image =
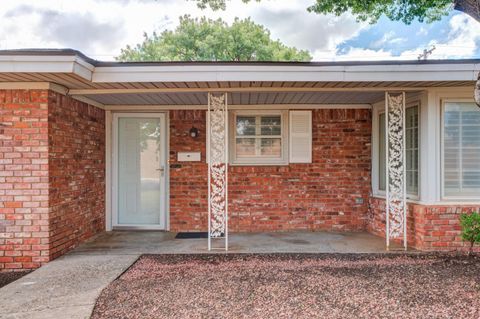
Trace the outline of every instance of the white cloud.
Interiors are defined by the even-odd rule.
[[[440,59],[451,58],[464,58],[471,57],[475,52],[477,48],[477,45],[480,41],[480,23],[469,16],[463,14],[459,14],[452,17],[449,23],[451,29],[448,34],[446,41],[433,40],[429,43],[432,47],[434,44],[436,48],[430,58]]]
[[[100,21],[90,12],[80,13],[67,11],[63,12],[54,10],[35,7],[28,5],[22,5],[4,13],[6,17],[14,20],[21,19],[24,21],[28,19],[30,27],[35,27],[36,30],[41,30],[41,36],[43,41],[54,44],[58,46],[75,48],[80,47],[90,51],[99,49],[103,50],[107,49],[112,45],[116,45],[124,33],[124,28],[122,24],[115,23],[112,21]]]
[[[89,56],[104,60],[112,60],[114,56],[120,54],[120,49],[128,44],[135,44],[141,42],[145,31],[149,33],[167,27],[172,28],[174,23],[178,22],[178,17],[186,12],[200,12],[195,3],[186,1],[146,0],[129,1],[125,0],[84,0],[80,1],[62,0],[44,0],[40,1],[26,0],[18,0],[14,1],[2,0],[2,10],[0,14],[0,49],[31,48],[56,48],[71,47],[81,51]]]
[[[426,36],[428,33],[428,29],[423,26],[422,25],[416,33],[417,36]]]
[[[352,47],[346,52],[340,55],[336,55],[333,60],[338,61],[361,60],[368,60],[372,61],[377,60],[388,60],[392,59],[392,52],[381,49],[377,50],[364,48]]]
[[[288,45],[310,50],[316,59],[326,53],[332,55],[335,51],[337,46],[347,40],[356,36],[361,31],[369,26],[365,23],[360,23],[356,22],[354,17],[346,14],[339,17],[328,15],[321,15],[307,12],[306,8],[312,1],[306,1],[288,2],[288,6],[283,2],[265,1],[267,5],[263,6],[252,12],[252,16],[256,22],[263,24],[272,31],[272,37],[281,39],[281,41]]]
[[[370,47],[374,49],[379,49],[383,47],[387,44],[398,44],[402,43],[407,42],[408,39],[401,37],[396,37],[396,33],[393,31],[387,31],[389,32],[385,32],[383,36],[379,39],[371,43]]]
[[[415,60],[426,49],[430,49],[435,46],[433,53],[427,58],[432,59],[452,59],[469,58],[473,56],[478,48],[476,44],[480,42],[480,27],[479,22],[468,16],[463,14],[457,14],[452,17],[449,22],[450,29],[447,35],[446,39],[433,39],[427,45],[405,50],[399,54],[395,54],[380,47],[385,43],[391,43],[399,38],[391,38],[395,35],[391,32],[387,32],[378,44],[378,49],[369,49],[356,47],[352,47],[344,53],[335,57],[335,60]],[[422,33],[427,31],[418,30]]]

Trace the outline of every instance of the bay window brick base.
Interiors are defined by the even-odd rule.
[[[407,231],[408,245],[413,248],[424,251],[467,251],[470,244],[462,241],[461,236],[460,215],[463,213],[480,212],[480,205],[476,206],[460,205],[425,205],[409,203],[407,215]],[[367,230],[372,233],[385,238],[385,199],[372,197],[370,201],[370,210],[368,218]],[[400,238],[393,240],[401,243]],[[480,252],[480,247],[476,247],[475,250]]]

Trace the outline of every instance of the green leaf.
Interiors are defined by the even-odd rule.
[[[460,222],[462,229],[462,240],[469,242],[473,245],[475,243],[480,243],[480,213],[474,212],[470,214],[462,214],[460,217]]]

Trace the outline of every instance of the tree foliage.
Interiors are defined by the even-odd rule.
[[[128,46],[122,50],[120,55],[116,59],[120,61],[310,61],[312,57],[309,52],[284,45],[278,40],[272,40],[268,29],[255,23],[248,18],[243,20],[237,19],[230,25],[220,19],[214,20],[204,18],[194,19],[186,15],[181,17],[179,26],[174,31],[166,30],[157,35],[155,31],[152,35],[144,34],[144,41],[134,47]]]
[[[447,14],[453,9],[463,12],[480,21],[480,0],[312,0],[314,3],[308,8],[308,11],[323,14],[331,14],[340,15],[349,11],[356,16],[358,20],[374,23],[383,15],[394,21],[401,21],[408,24],[415,20],[430,22],[440,19],[442,16]],[[224,10],[228,0],[191,0],[196,2],[200,8],[204,8],[209,7],[213,10]],[[246,3],[252,0],[241,0]]]
[[[326,14],[334,14],[338,16],[344,13],[349,12],[356,16],[358,20],[373,23],[377,22],[383,14],[391,20],[404,22],[405,24],[409,24],[416,19],[421,22],[425,21],[430,22],[438,20],[444,15],[448,14],[452,4],[452,0],[387,0],[367,1],[357,0],[359,1],[349,0],[319,0],[307,9],[311,12]]]
[[[192,0],[197,2],[198,7],[202,9],[206,9],[208,7],[215,11],[218,10],[225,10],[226,8],[226,0]],[[242,0],[242,2],[246,3],[250,2],[250,0]],[[261,0],[255,0],[258,2]]]

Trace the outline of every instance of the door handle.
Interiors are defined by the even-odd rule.
[[[157,168],[157,172],[160,172],[160,176],[165,176],[165,166],[160,166],[160,168]]]

